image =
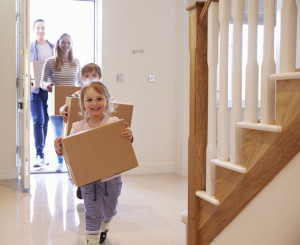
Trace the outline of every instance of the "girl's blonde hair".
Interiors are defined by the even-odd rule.
[[[91,88],[93,89],[100,94],[105,96],[107,103],[106,107],[104,111],[105,115],[107,116],[111,116],[111,112],[112,114],[115,110],[115,106],[111,99],[110,93],[105,85],[99,81],[94,81],[83,85],[81,89],[80,100],[81,114],[87,119],[89,116],[84,106],[84,99],[86,91]]]
[[[82,77],[87,73],[91,72],[95,70],[99,77],[100,79],[102,76],[101,69],[97,64],[93,63],[89,63],[85,65],[84,65],[81,70],[81,75]]]
[[[57,41],[55,48],[55,62],[54,67],[56,71],[61,71],[62,64],[63,64],[61,52],[59,45],[59,43],[62,39],[62,38],[66,36],[70,39],[70,40],[72,44],[72,40],[69,34],[65,33],[60,36],[60,37]],[[71,66],[76,68],[76,63],[73,56],[73,50],[72,45],[68,55],[68,59]]]

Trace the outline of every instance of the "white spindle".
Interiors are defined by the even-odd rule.
[[[242,101],[242,53],[243,27],[243,23],[245,7],[245,0],[233,0],[233,6],[232,10],[233,18],[233,63],[232,72],[233,76],[232,87],[232,102],[230,136],[230,162],[236,164],[240,163],[241,149],[241,129],[237,127],[237,122],[241,122],[243,120]]]
[[[229,125],[228,94],[228,35],[230,15],[231,0],[221,0],[219,3],[219,10],[220,32],[220,53],[219,76],[219,106],[218,113],[217,130],[218,134],[217,147],[217,156],[219,160],[227,161],[229,157]]]
[[[275,73],[274,48],[274,36],[275,14],[275,0],[264,0],[264,43],[263,60],[261,68],[261,123],[266,124],[273,124],[275,120],[275,82],[269,79],[269,75]]]
[[[257,50],[257,37],[258,15],[258,0],[252,0],[248,2],[248,59],[246,68],[245,101],[245,122],[257,123],[258,113],[258,73]]]
[[[296,50],[297,28],[297,5],[295,0],[283,0],[281,12],[281,26],[280,49],[280,73],[295,71],[296,67]]]
[[[208,13],[208,70],[208,131],[207,148],[206,155],[207,159],[206,164],[206,191],[208,194],[213,196],[215,191],[215,165],[210,163],[212,159],[216,158],[216,101],[217,70],[218,58],[218,42],[219,22],[218,18],[219,12],[219,4],[212,2],[209,8]]]

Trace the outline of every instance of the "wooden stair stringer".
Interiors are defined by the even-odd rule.
[[[276,137],[270,135],[274,144],[265,147],[264,152],[261,156],[253,155],[252,156],[256,161],[245,175],[217,167],[216,170],[216,197],[220,202],[220,206],[215,206],[203,200],[200,201],[200,208],[201,212],[199,216],[198,224],[200,244],[210,244],[221,232],[246,206],[281,170],[287,165],[300,150],[300,126],[299,124],[300,116],[295,119],[288,129]],[[249,132],[244,132],[245,131],[253,131],[249,129],[243,129],[243,134],[249,134]],[[247,143],[243,144],[243,148],[247,147]],[[220,192],[220,188],[224,189]],[[271,134],[275,133],[267,133]]]
[[[247,157],[244,153],[242,159],[243,165],[247,170],[248,173],[258,160],[265,154],[268,147],[262,147],[263,144],[267,142],[267,146],[272,144],[272,143],[277,140],[278,133],[273,133],[248,129],[243,129],[242,131],[243,143],[247,142],[247,146],[243,148],[247,148]],[[241,182],[245,175],[240,173],[236,172],[217,166],[216,167],[216,199],[222,204],[234,189]],[[200,208],[202,214],[201,218],[199,222],[199,227],[202,227],[203,225],[217,209],[217,207],[213,205],[209,205],[206,201],[200,203],[201,207]],[[251,134],[255,140],[252,142]],[[242,153],[243,151],[245,154],[245,150],[242,149]]]

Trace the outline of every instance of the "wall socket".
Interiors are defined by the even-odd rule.
[[[156,82],[156,75],[154,74],[148,74],[148,81],[151,82]]]
[[[124,74],[117,74],[117,77],[116,78],[117,82],[124,82]]]

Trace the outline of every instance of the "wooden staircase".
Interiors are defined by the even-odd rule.
[[[206,189],[206,156],[208,113],[207,105],[208,97],[207,92],[208,88],[207,45],[207,17],[205,13],[211,1],[204,3],[196,3],[186,8],[190,13],[190,117],[189,152],[188,222],[188,245],[203,245],[210,244],[222,231],[247,205],[300,151],[300,72],[296,71],[285,76],[285,74],[271,75],[276,82],[276,118],[275,125],[281,129],[277,132],[253,129],[248,127],[242,129],[241,166],[246,169],[246,173],[238,172],[216,165],[215,170],[215,196],[211,198],[217,201],[213,203],[198,197],[195,193]]]
[[[277,111],[277,117],[276,124],[282,126],[282,132],[278,133],[247,129],[242,129],[242,164],[247,170],[246,174],[239,173],[220,167],[216,167],[216,193],[215,198],[219,201],[219,205],[216,206],[204,200],[200,200],[199,208],[200,212],[198,219],[198,228],[199,244],[209,244],[242,210],[279,172],[283,169],[300,150],[300,79],[295,80],[287,80],[277,81],[277,97],[276,101]]]

